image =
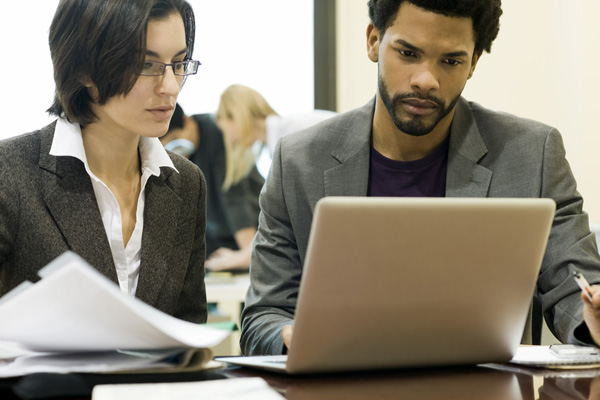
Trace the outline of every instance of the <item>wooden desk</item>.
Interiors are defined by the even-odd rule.
[[[486,400],[551,400],[600,398],[600,370],[572,371],[533,370],[525,372],[515,372],[478,367],[449,368],[363,372],[313,376],[288,376],[249,369],[232,367],[223,371],[229,377],[260,377],[285,398],[294,400],[303,399],[317,400],[342,399],[356,400],[361,399],[461,400],[479,399]]]
[[[21,399],[11,391],[13,386],[47,396],[53,393],[60,398],[61,394],[73,396],[80,399],[89,399],[94,385],[112,383],[134,383],[185,382],[229,378],[260,377],[266,380],[270,386],[285,398],[293,400],[309,399],[314,400],[346,399],[355,400],[399,399],[422,400],[534,400],[593,399],[600,395],[600,370],[576,371],[554,371],[514,372],[478,367],[446,368],[364,372],[303,376],[294,377],[248,369],[234,367],[221,370],[197,372],[137,375],[111,375],[79,374],[42,377],[38,374],[22,378],[22,383],[18,380],[0,381],[0,398],[4,400]]]
[[[241,328],[240,320],[242,308],[249,285],[249,274],[243,274],[236,275],[226,274],[218,274],[208,273],[205,280],[207,299],[208,303],[217,303],[217,308],[220,313],[227,316]],[[215,351],[216,355],[239,355],[240,351],[239,344],[240,332],[236,330],[226,341],[227,345],[226,348],[220,348]]]

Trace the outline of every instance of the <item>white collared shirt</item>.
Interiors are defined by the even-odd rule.
[[[136,224],[130,239],[125,248],[122,230],[122,219],[119,205],[116,198],[106,184],[93,174],[89,167],[83,143],[80,125],[76,123],[71,123],[60,117],[57,122],[51,149],[49,154],[55,156],[69,156],[74,157],[82,161],[90,177],[116,268],[119,284],[122,292],[135,296],[138,281],[141,258],[141,252],[145,198],[145,185],[151,175],[160,176],[160,166],[172,168],[177,171],[158,138],[152,138],[140,137],[139,150],[141,162],[141,181],[136,213]]]

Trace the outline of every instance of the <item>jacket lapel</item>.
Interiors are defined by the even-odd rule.
[[[446,189],[446,197],[486,197],[488,192],[492,176],[492,171],[478,164],[481,159],[488,151],[482,139],[467,101],[461,98],[457,106],[451,130]],[[358,110],[344,127],[337,145],[332,152],[332,156],[340,164],[324,172],[325,196],[366,196],[368,187],[368,176],[370,165],[370,147],[372,123],[375,101],[374,99]]]
[[[342,128],[340,138],[330,155],[340,163],[334,167],[324,172],[325,196],[367,196],[370,163],[370,147],[372,124],[375,101],[373,98],[369,103],[357,110]]]
[[[478,164],[481,159],[488,151],[482,139],[467,101],[461,98],[457,105],[451,129],[446,186],[446,197],[487,197],[492,175],[492,171]]]
[[[81,161],[72,157],[57,157],[49,155],[54,133],[54,124],[42,129],[39,166],[42,170],[42,184],[45,202],[64,238],[69,248],[83,258],[110,279],[117,283],[116,272],[110,248],[102,222],[100,213],[90,179]]]
[[[146,184],[145,191],[144,222],[140,271],[140,278],[135,296],[149,304],[156,304],[168,272],[171,260],[175,259],[171,255],[177,240],[176,233],[179,219],[181,200],[169,187],[166,183],[172,171],[167,168],[161,168],[161,176],[151,176]]]

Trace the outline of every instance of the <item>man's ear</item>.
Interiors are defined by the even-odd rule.
[[[380,41],[380,33],[378,29],[371,23],[369,23],[366,33],[367,35],[367,47],[368,55],[369,59],[373,62],[378,62],[378,56]]]
[[[474,53],[472,60],[472,63],[470,69],[469,74],[467,79],[470,79],[472,77],[479,59],[480,58],[482,53]]]

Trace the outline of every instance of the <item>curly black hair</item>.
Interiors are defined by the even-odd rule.
[[[470,18],[473,22],[473,28],[475,35],[475,53],[481,53],[484,51],[490,52],[492,43],[496,37],[499,31],[499,19],[502,13],[501,4],[501,0],[368,0],[369,16],[374,26],[384,35],[385,31],[393,22],[400,6],[403,2],[407,2],[425,10],[451,17],[465,17]]]

